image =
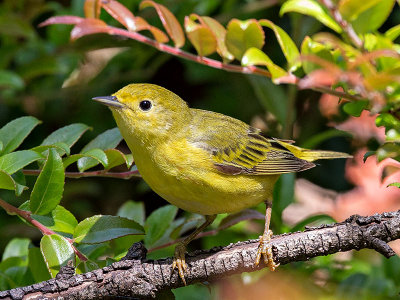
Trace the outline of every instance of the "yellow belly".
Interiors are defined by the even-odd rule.
[[[131,143],[127,141],[132,152],[138,169],[143,178],[156,193],[172,204],[184,210],[205,215],[236,212],[254,206],[263,201],[272,199],[272,189],[279,175],[256,176],[242,175],[228,175],[220,173],[215,169],[210,154],[204,150],[193,146],[184,141],[174,143],[173,148],[167,144],[160,145],[158,149],[151,151],[139,147],[137,143]],[[162,155],[154,155],[154,153],[162,153]]]

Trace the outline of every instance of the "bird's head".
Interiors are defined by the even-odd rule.
[[[118,126],[125,139],[127,134],[132,135],[139,139],[167,138],[173,132],[178,130],[185,125],[190,117],[190,111],[185,101],[175,94],[168,90],[159,86],[151,84],[129,84],[115,93],[111,96],[96,97],[92,99],[108,106],[112,111]]]

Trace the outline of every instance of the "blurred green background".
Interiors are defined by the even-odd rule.
[[[83,16],[83,0],[61,1],[17,0],[4,0],[0,5],[0,127],[15,118],[25,115],[35,116],[43,122],[25,141],[21,148],[35,146],[57,128],[77,122],[91,126],[93,130],[85,134],[72,149],[79,149],[100,133],[115,126],[111,113],[107,108],[91,101],[92,97],[110,94],[131,82],[146,82],[160,85],[178,94],[193,107],[219,112],[234,117],[261,128],[270,136],[295,139],[300,146],[328,128],[327,121],[318,110],[319,94],[311,91],[298,91],[293,86],[275,86],[266,78],[222,71],[174,57],[137,42],[104,35],[89,36],[71,43],[68,38],[72,26],[60,24],[38,29],[39,23],[53,15],[72,15]],[[213,285],[210,294],[207,285],[197,285],[174,291],[177,298],[203,299],[208,298],[238,299],[239,295],[265,298],[266,287],[271,289],[271,299],[278,299],[279,289],[291,285],[300,292],[296,295],[288,294],[280,299],[306,299],[311,296],[326,299],[352,299],[357,296],[367,299],[396,299],[399,289],[399,262],[397,257],[387,261],[372,252],[362,251],[350,261],[339,262],[333,257],[320,257],[309,263],[297,263],[281,267],[277,274],[261,271],[256,274],[243,274]],[[123,180],[99,178],[67,179],[62,204],[80,220],[95,214],[116,214],[119,207],[128,200],[143,201],[148,215],[157,208],[167,204],[140,179]],[[225,25],[231,19],[267,18],[287,31],[298,46],[306,35],[311,35],[322,29],[322,25],[313,19],[296,14],[289,14],[279,17],[280,1],[190,0],[186,1],[159,1],[171,10],[182,24],[184,16],[194,13],[214,17]],[[317,168],[295,175],[305,178],[322,187],[339,191],[349,190],[352,186],[344,178],[344,160],[321,162]],[[190,250],[228,244],[235,241],[258,237],[263,223],[239,224],[214,236],[195,241],[190,246]],[[41,238],[41,233],[0,210],[0,254],[11,237],[30,237],[36,244]],[[284,58],[272,32],[266,31],[266,44],[263,48],[277,64],[284,65]],[[282,128],[270,112],[271,102],[289,103],[289,122]],[[350,140],[346,137],[335,137],[324,140],[317,148],[351,152]],[[124,5],[160,28],[160,22],[153,10],[138,11],[139,1],[121,0]],[[397,6],[380,30],[384,31],[400,22],[400,11]],[[0,191],[0,197],[18,206],[26,199],[16,199],[12,191]],[[84,62],[87,74],[75,80],[69,76]],[[275,234],[288,228],[278,216],[272,224]],[[108,50],[95,54],[86,55],[87,51],[111,47],[127,47],[117,50]],[[288,178],[288,185],[283,188],[292,198],[285,201],[292,201],[293,179]],[[108,24],[119,25],[103,11],[102,17]],[[119,148],[128,153],[127,147],[123,143]],[[263,288],[258,282],[271,282]],[[171,248],[162,254],[171,255]],[[185,50],[192,51],[187,43]],[[242,291],[233,292],[241,286]],[[67,81],[69,86],[62,87]]]

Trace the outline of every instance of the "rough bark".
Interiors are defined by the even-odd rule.
[[[0,299],[48,299],[60,297],[64,299],[92,299],[121,296],[139,298],[151,298],[168,289],[180,287],[184,285],[175,272],[171,272],[172,258],[153,261],[144,259],[146,251],[136,243],[126,259],[115,263],[110,266],[84,274],[72,276],[70,267],[64,268],[57,278],[29,286],[0,292]],[[291,262],[308,260],[313,257],[331,254],[342,251],[355,250],[366,248],[374,249],[387,257],[396,255],[386,242],[400,238],[400,211],[380,214],[368,217],[353,216],[341,223],[310,228],[305,231],[274,236],[272,242],[275,261],[283,265]],[[226,247],[218,247],[205,251],[197,251],[186,256],[186,261],[189,265],[186,279],[188,284],[205,281],[212,281],[219,278],[246,271],[250,272],[264,267],[264,264],[255,269],[253,265],[258,244],[258,240],[251,240],[230,245]]]

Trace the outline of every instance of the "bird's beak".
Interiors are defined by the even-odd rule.
[[[99,102],[103,104],[111,107],[120,108],[124,107],[124,105],[118,101],[117,97],[115,96],[98,96],[100,97],[95,97],[91,99]]]

